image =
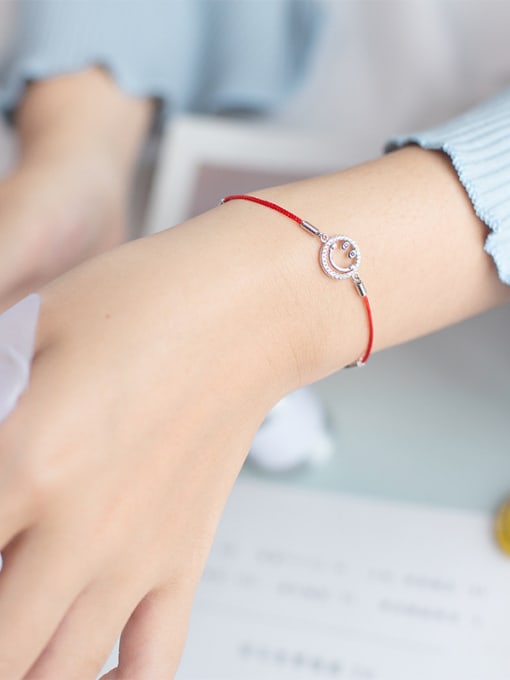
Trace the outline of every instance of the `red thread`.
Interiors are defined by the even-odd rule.
[[[225,197],[222,201],[223,204],[232,200],[245,200],[253,202],[264,206],[272,209],[293,220],[299,224],[301,224],[302,220],[299,216],[272,202],[254,196],[248,195],[232,195]]]
[[[366,363],[372,351],[374,338],[374,331],[373,316],[371,306],[369,301],[368,296],[365,296],[362,298],[366,309],[369,327],[369,337],[367,347],[363,356],[360,361],[362,365]]]
[[[222,204],[226,203],[233,200],[242,200],[249,201],[267,207],[276,211],[301,225],[303,221],[300,217],[288,210],[275,203],[264,199],[249,195],[241,194],[236,195],[229,195],[222,199]],[[372,309],[367,295],[363,295],[362,299],[364,303],[367,315],[369,330],[369,336],[367,346],[365,352],[356,363],[351,365],[364,365],[367,361],[372,352],[374,337],[374,329]]]

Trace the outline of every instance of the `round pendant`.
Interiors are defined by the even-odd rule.
[[[325,273],[332,278],[337,279],[346,279],[352,277],[357,271],[359,267],[361,258],[358,246],[351,238],[343,235],[337,235],[329,238],[323,244],[320,250],[320,264]],[[341,261],[334,261],[333,256],[335,252],[339,254]]]

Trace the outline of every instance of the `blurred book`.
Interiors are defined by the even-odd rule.
[[[509,680],[508,631],[510,627],[510,561],[500,553],[491,538],[491,520],[486,513],[433,509],[414,505],[291,488],[278,484],[239,478],[227,505],[194,605],[190,633],[177,680]]]

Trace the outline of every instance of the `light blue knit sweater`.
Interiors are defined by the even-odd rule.
[[[320,5],[309,0],[22,0],[16,40],[0,72],[0,107],[7,112],[13,108],[21,95],[26,81],[75,70],[91,63],[99,63],[108,68],[121,87],[132,94],[156,96],[162,100],[164,115],[173,110],[217,113],[228,110],[270,111],[282,102],[303,76],[323,18]],[[510,286],[510,94],[510,90],[468,112],[435,128],[395,137],[385,147],[389,150],[414,142],[425,148],[441,149],[449,155],[478,216],[491,229],[484,248],[494,258],[501,280]]]

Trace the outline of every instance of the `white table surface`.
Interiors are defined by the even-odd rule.
[[[510,490],[510,310],[507,306],[491,312],[417,341],[374,355],[365,368],[342,371],[316,384],[330,415],[335,434],[336,451],[326,464],[275,476],[262,474],[246,464],[241,475],[259,477],[304,487],[333,490],[395,500],[404,500],[451,508],[493,511]]]

